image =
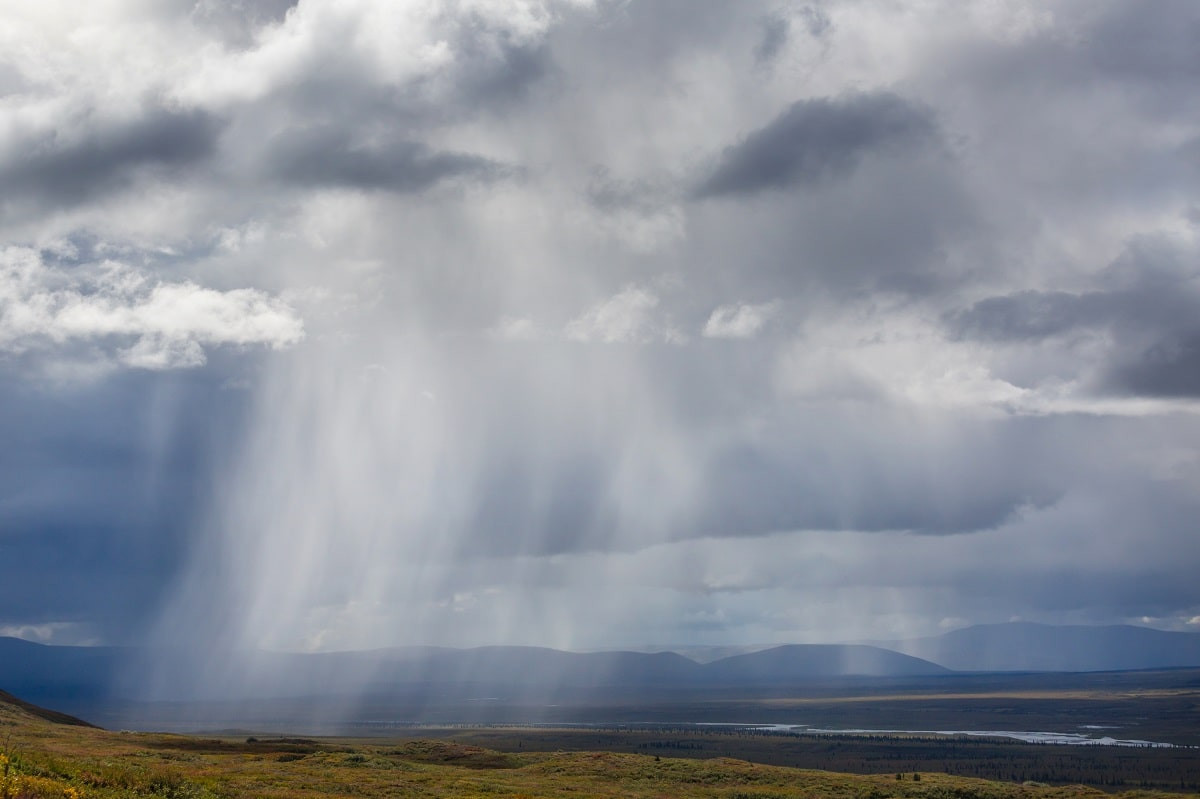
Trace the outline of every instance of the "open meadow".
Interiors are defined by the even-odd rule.
[[[1196,749],[1120,750],[1110,747],[1054,747],[953,740],[901,739],[800,738],[718,730],[707,733],[653,729],[634,731],[498,728],[413,729],[407,738],[310,738],[244,735],[201,736],[106,730],[0,696],[0,741],[4,747],[2,799],[49,799],[89,797],[162,797],[166,799],[401,796],[456,797],[620,796],[639,797],[841,797],[845,799],[1007,799],[1105,796],[1101,788],[1076,784],[1050,785],[1035,779],[1054,761],[1079,763],[1080,782],[1102,776],[1154,774],[1143,782],[1174,790],[1173,794],[1143,788],[1109,795],[1145,798],[1197,793]],[[1002,764],[1000,781],[963,776],[966,762]],[[806,763],[803,769],[767,764],[772,762]],[[842,770],[876,772],[868,774],[838,773]]]

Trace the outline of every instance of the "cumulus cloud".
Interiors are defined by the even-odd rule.
[[[1112,263],[1096,271],[1084,290],[1027,290],[981,299],[966,308],[947,313],[944,319],[953,338],[985,342],[993,348],[1008,348],[1015,356],[1031,347],[1055,348],[1074,357],[1061,360],[1053,374],[1037,376],[1035,367],[1019,378],[1028,385],[1049,379],[1073,379],[1087,384],[1092,393],[1152,397],[1194,397],[1200,389],[1195,380],[1197,330],[1196,319],[1200,309],[1200,271],[1194,265],[1195,246],[1190,241],[1163,235],[1132,240]],[[1010,363],[1007,368],[1015,373],[1020,368]]]
[[[564,334],[569,340],[585,343],[635,343],[657,340],[675,341],[680,339],[681,334],[655,317],[655,312],[660,304],[659,295],[647,288],[634,285],[629,285],[611,297],[597,302],[565,325]]]
[[[777,303],[754,304],[738,303],[715,308],[704,325],[703,336],[710,338],[747,339],[756,336],[777,310]]]
[[[1196,398],[1200,398],[1200,330],[1156,343],[1127,362],[1116,364],[1108,376],[1108,385],[1119,392],[1141,395]]]
[[[44,644],[57,645],[80,646],[96,645],[97,641],[89,636],[86,631],[80,629],[80,625],[67,622],[50,622],[36,625],[0,625],[0,636],[19,638]]]
[[[468,2],[452,6],[430,3],[393,4],[374,0],[357,0],[340,4],[298,3],[274,23],[258,27],[249,48],[234,51],[210,50],[202,53],[191,75],[182,76],[172,88],[182,98],[222,103],[255,101],[279,94],[304,102],[306,89],[338,103],[337,92],[362,100],[364,86],[404,90],[421,108],[440,116],[458,102],[491,104],[498,95],[519,96],[521,86],[537,78],[543,69],[537,53],[540,40],[561,13],[590,5],[586,0],[508,0],[500,2]],[[207,13],[207,19],[229,16]],[[364,106],[357,112],[370,113]]]
[[[157,369],[196,366],[205,363],[205,347],[260,344],[279,349],[295,343],[303,337],[303,325],[291,308],[261,291],[250,289],[219,291],[189,282],[164,282],[121,262],[107,261],[66,270],[46,264],[37,250],[7,247],[0,256],[0,349],[13,354],[40,352],[52,357],[80,346],[95,353],[97,358],[135,367]]]

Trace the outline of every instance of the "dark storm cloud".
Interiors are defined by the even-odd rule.
[[[1116,261],[1098,274],[1099,290],[1076,293],[1061,291],[1024,291],[984,299],[965,309],[948,313],[944,321],[954,337],[1003,344],[1035,345],[1044,340],[1084,333],[1107,334],[1109,338],[1096,387],[1102,392],[1123,395],[1185,397],[1200,395],[1200,277],[1191,260],[1194,254],[1186,248],[1174,247],[1162,239],[1151,237],[1134,241]]]
[[[256,107],[245,109],[249,117],[261,116],[301,127],[344,128],[349,137],[365,129],[406,129],[415,134],[483,115],[509,113],[555,71],[552,58],[546,47],[503,43],[490,50],[469,38],[455,54],[453,80],[446,76],[416,77],[396,83],[382,79],[368,66],[335,52],[310,70],[299,72]]]
[[[93,124],[86,118],[78,125],[83,129],[78,138],[54,130],[18,143],[16,155],[0,166],[0,180],[10,191],[6,192],[6,203],[31,195],[44,202],[68,206],[84,202],[97,196],[129,185],[141,169],[179,170],[205,162],[214,154],[224,123],[219,117],[201,110],[183,111],[154,109],[138,119],[118,125]]]
[[[1118,393],[1146,396],[1200,398],[1200,328],[1157,343],[1152,346],[1114,366],[1107,375],[1106,387]]]
[[[771,122],[724,151],[716,167],[694,192],[698,198],[744,195],[811,184],[852,172],[861,160],[870,153],[909,148],[926,144],[936,138],[936,124],[931,110],[886,91],[798,101]]]
[[[1027,509],[1049,506],[1063,488],[1045,474],[1028,472],[1007,478],[993,468],[994,462],[977,461],[979,449],[1007,463],[1023,461],[1022,455],[993,440],[988,443],[965,441],[954,451],[941,453],[932,461],[921,445],[897,448],[895,442],[860,449],[852,463],[833,464],[836,459],[846,455],[831,448],[816,451],[792,452],[742,450],[724,453],[713,465],[708,477],[713,491],[697,510],[694,526],[676,532],[676,537],[745,535],[754,536],[782,530],[816,530],[902,531],[938,535],[972,533],[999,527]],[[912,463],[925,464],[919,472],[911,470]]]
[[[1077,562],[1066,558],[1049,564],[1035,559],[1000,570],[972,567],[964,576],[980,594],[995,597],[1011,595],[1013,580],[1020,582],[1020,593],[1033,609],[1075,610],[1086,609],[1100,618],[1170,615],[1175,608],[1194,606],[1200,601],[1200,584],[1188,570],[1175,568],[1176,563],[1195,563],[1200,556],[1200,537],[1195,536],[1195,520],[1200,512],[1200,500],[1187,480],[1158,479],[1140,480],[1119,473],[1098,479],[1083,492],[1103,492],[1104,497],[1090,497],[1087,504],[1105,507],[1100,525],[1085,523],[1087,538],[1097,541],[1137,541],[1129,550],[1146,548],[1146,557],[1093,557],[1079,552]],[[1049,525],[1045,532],[1053,537],[1070,524]],[[1141,425],[1140,433],[1155,436],[1152,423]]]
[[[670,570],[691,570],[721,617],[759,625],[785,603],[801,608],[815,590],[876,592],[906,622],[925,624],[918,598],[936,586],[951,617],[1095,608],[1101,621],[1146,608],[1178,613],[1192,605],[1195,420],[1128,397],[1200,397],[1200,307],[1193,236],[1179,220],[1198,184],[1196,4],[1066,0],[1047,16],[989,2],[957,16],[934,4],[700,3],[684,0],[558,5],[172,1],[145,18],[111,20],[137,65],[166,58],[161,78],[81,52],[0,68],[0,93],[30,121],[62,109],[107,108],[98,97],[184,97],[200,111],[153,109],[120,124],[64,112],[0,168],[4,204],[35,209],[7,227],[9,239],[43,254],[44,270],[6,274],[22,307],[36,307],[54,278],[127,254],[146,283],[288,288],[313,334],[261,373],[238,371],[235,352],[212,352],[190,381],[168,374],[107,375],[77,389],[22,385],[46,360],[92,364],[91,338],[8,355],[0,369],[0,565],[0,623],[93,622],[115,640],[136,630],[185,572],[197,575],[194,613],[280,646],[334,645],[343,599],[371,608],[376,589],[402,598],[378,641],[443,634],[426,589],[460,567],[496,573],[454,588],[503,609],[483,593],[513,562],[577,560],[593,584],[561,588],[609,624],[608,602],[642,602],[624,569],[659,556],[649,593],[671,592]],[[717,311],[761,316],[736,340],[703,337]],[[751,633],[667,610],[663,628]],[[780,594],[725,603],[720,586],[756,586]],[[137,38],[156,18],[180,59]],[[555,627],[516,611],[496,615],[538,636]],[[130,186],[147,199],[130,213],[108,196]],[[34,79],[75,58],[60,88]],[[115,291],[107,319],[140,311]],[[249,401],[218,388],[228,378],[252,385]],[[821,557],[849,565],[811,577]],[[746,553],[743,571],[720,554]],[[485,184],[489,192],[436,190]]]
[[[1132,97],[1141,110],[1170,115],[1190,115],[1192,110],[1163,102],[1188,90],[1200,72],[1200,61],[1193,43],[1200,30],[1200,10],[1188,0],[1153,0],[1143,3],[1103,1],[1064,3],[1059,24],[1047,26],[1016,42],[1007,42],[998,48],[994,42],[980,42],[978,50],[960,61],[970,85],[1013,93],[1003,101],[1021,98],[1033,113],[1045,98],[1029,93],[1030,86],[1038,86],[1041,90],[1078,89],[1081,85],[1107,86],[1111,89],[1136,89],[1138,93]],[[1086,98],[1075,97],[1078,107],[1092,109]],[[986,96],[989,101],[998,99],[991,93]],[[969,84],[958,79],[960,87]]]
[[[1200,52],[1195,45],[1200,36],[1200,7],[1189,0],[1151,0],[1143,3],[1106,3],[1107,10],[1080,41],[1092,65],[1103,73],[1161,87],[1191,88],[1200,77]]]
[[[1071,459],[1058,449],[1064,435],[1043,419],[1011,418],[984,423],[951,422],[954,431],[932,439],[904,431],[906,414],[880,406],[871,412],[832,405],[811,408],[826,421],[822,427],[808,427],[782,415],[757,447],[741,445],[716,452],[706,466],[707,496],[701,500],[689,527],[675,532],[676,536],[754,536],[782,530],[856,530],[872,532],[899,531],[933,535],[966,534],[997,528],[1033,509],[1050,507],[1071,489]]]
[[[523,44],[475,19],[459,20],[450,15],[441,30],[454,57],[444,72],[392,80],[362,59],[351,42],[339,47],[336,40],[322,41],[322,58],[301,65],[290,77],[237,120],[231,137],[248,143],[259,141],[263,129],[276,131],[260,161],[270,176],[305,187],[329,186],[414,193],[451,180],[486,182],[514,175],[515,168],[479,154],[442,150],[428,144],[444,127],[482,114],[502,112],[523,101],[530,89],[552,70],[552,59],[543,43]]]
[[[1116,326],[1128,331],[1151,332],[1174,331],[1192,326],[1200,310],[1200,270],[1193,264],[1194,252],[1189,248],[1172,244],[1168,238],[1151,236],[1135,239],[1115,261],[1096,273],[1095,290],[1076,293],[1060,291],[1025,291],[981,300],[968,309],[948,315],[951,329],[958,335],[997,341],[1040,338],[1059,334],[1081,327]]]
[[[711,202],[693,204],[689,210],[694,223],[685,242],[689,272],[705,274],[697,289],[716,288],[717,295],[798,301],[802,305],[836,296],[839,302],[880,291],[899,292],[914,298],[930,299],[963,281],[962,264],[948,263],[947,254],[980,235],[980,209],[963,184],[954,161],[930,152],[903,158],[871,159],[841,178],[805,185],[803,191],[771,192],[761,203]]]
[[[947,321],[954,336],[997,342],[1032,342],[1086,328],[1114,328],[1124,333],[1138,336],[1173,331],[1193,324],[1200,309],[1200,297],[1183,293],[1169,286],[1142,286],[1126,290],[1085,292],[1080,294],[1060,291],[1027,291],[981,300],[966,310],[948,314]]]
[[[856,447],[853,456],[830,445],[794,450],[741,448],[716,454],[703,468],[705,493],[684,513],[665,524],[654,521],[652,513],[630,519],[610,493],[610,477],[619,465],[617,459],[597,452],[566,457],[553,464],[522,462],[521,456],[510,452],[504,469],[490,469],[479,487],[471,535],[461,538],[458,556],[499,555],[550,555],[589,551],[635,550],[656,541],[714,537],[752,538],[789,530],[867,531],[876,533],[899,531],[931,535],[968,534],[998,528],[1030,510],[1049,506],[1065,492],[1066,482],[1041,469],[1012,469],[1039,449],[1029,441],[1017,446],[970,440],[932,460],[923,445],[891,442]],[[774,432],[790,445],[798,446],[793,434],[782,427]],[[530,499],[546,495],[544,504]]]
[[[456,102],[466,110],[477,112],[481,110],[497,112],[506,110],[521,102],[537,86],[555,73],[556,65],[549,47],[544,42],[525,44],[512,41],[510,37],[496,34],[477,24],[460,28],[454,45],[457,56]]]
[[[178,564],[179,554],[164,547],[154,538],[165,530],[127,519],[108,520],[102,504],[84,514],[59,523],[43,519],[22,524],[5,519],[8,529],[0,539],[0,560],[4,562],[1,595],[3,606],[0,623],[31,624],[60,623],[83,625],[91,634],[122,636],[145,620],[150,605],[157,602]],[[110,622],[116,622],[111,629],[103,629]]]
[[[459,557],[634,550],[657,541],[703,538],[754,538],[785,530],[903,531],[931,535],[969,534],[1001,527],[1031,510],[1051,506],[1070,490],[1078,466],[1062,450],[1078,433],[1060,434],[1048,420],[1017,417],[987,423],[962,421],[930,441],[911,426],[920,419],[869,397],[862,408],[817,403],[756,418],[757,440],[712,447],[693,444],[695,429],[717,436],[737,409],[771,396],[760,371],[769,358],[756,349],[743,354],[718,342],[681,353],[626,350],[621,356],[567,349],[554,353],[541,348],[527,355],[544,369],[576,373],[602,370],[615,385],[631,384],[642,370],[659,376],[665,408],[650,432],[631,435],[617,415],[594,422],[590,434],[554,425],[561,408],[587,403],[586,388],[560,385],[554,402],[540,408],[514,381],[513,371],[472,363],[452,394],[463,397],[457,415],[478,420],[494,434],[456,472],[478,471],[466,495],[474,510],[459,542]],[[683,473],[701,489],[676,512],[662,515],[657,509],[675,502],[672,484]],[[624,469],[637,468],[636,501],[614,490],[614,476]],[[673,458],[659,454],[681,448],[685,453]]]
[[[221,374],[194,372],[167,373],[129,372],[92,387],[63,391],[33,384],[14,374],[0,374],[0,457],[0,623],[76,622],[112,641],[130,633],[149,616],[183,562],[198,511],[209,499],[209,476],[221,453],[227,451],[246,399],[241,392],[221,389]],[[218,355],[219,367],[233,365]]]
[[[980,300],[968,309],[951,315],[948,320],[952,331],[957,336],[999,341],[1036,340],[1070,331],[1082,325],[1093,325],[1110,320],[1114,307],[1111,296],[1095,292],[1081,295],[1064,292],[1025,291],[1014,294]]]
[[[495,463],[478,489],[477,505],[471,521],[475,535],[462,540],[458,557],[468,558],[483,554],[504,556],[525,553],[556,554],[609,548],[618,524],[617,511],[604,497],[606,481],[613,465],[609,458],[599,452],[577,452],[562,456],[550,466],[548,478],[542,465],[510,452],[503,465]],[[531,503],[530,498],[549,480],[545,503]]]
[[[365,189],[380,189],[401,192],[419,192],[443,181],[457,178],[484,181],[500,178],[507,170],[499,163],[477,155],[432,150],[421,142],[399,140],[380,145],[354,142],[348,131],[329,128],[283,134],[274,144],[270,167],[274,176],[290,182],[311,186],[332,186]]]

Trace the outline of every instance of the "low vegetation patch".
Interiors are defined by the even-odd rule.
[[[722,799],[1083,799],[1108,796],[1095,788],[996,782],[923,772],[856,775],[764,765],[733,758],[685,759],[638,752],[504,752],[451,740],[410,740],[389,743],[307,739],[245,740],[113,732],[52,722],[11,705],[0,705],[0,776],[0,799],[116,799],[120,797],[179,799],[289,799],[304,797],[640,797],[704,797]],[[1118,795],[1130,799],[1180,796],[1145,791]]]

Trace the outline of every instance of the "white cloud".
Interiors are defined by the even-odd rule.
[[[595,304],[567,324],[564,329],[564,334],[569,340],[581,342],[616,343],[634,343],[660,339],[675,342],[681,341],[680,333],[669,326],[662,325],[655,319],[654,312],[661,302],[658,295],[646,288],[630,285],[611,297]]]
[[[186,102],[242,102],[256,100],[291,81],[299,73],[318,70],[332,58],[355,63],[373,80],[392,85],[433,78],[421,91],[439,91],[438,74],[453,69],[462,55],[454,49],[455,26],[470,26],[489,56],[498,56],[509,46],[529,46],[545,34],[562,7],[587,6],[591,3],[548,0],[470,0],[452,5],[426,1],[399,3],[382,0],[349,0],[337,3],[299,3],[279,25],[265,27],[256,38],[255,46],[242,52],[210,47],[201,51],[189,73],[176,86],[176,95]]]
[[[778,359],[775,379],[783,394],[810,400],[863,401],[943,409],[973,409],[987,414],[1042,416],[1079,413],[1129,417],[1200,413],[1200,402],[1190,397],[1099,396],[1091,390],[1086,361],[1078,365],[1081,374],[1030,381],[1014,380],[1004,367],[1011,353],[1002,346],[955,339],[923,317],[894,309],[880,314],[878,310],[841,313],[810,319],[807,328]]]
[[[266,345],[277,349],[294,344],[304,336],[302,322],[290,306],[260,290],[246,288],[220,291],[188,281],[164,282],[124,263],[108,261],[65,269],[45,263],[35,250],[11,247],[0,252],[0,351],[12,353],[64,351],[74,345],[90,345],[98,350],[97,358],[132,367],[158,369],[195,366],[205,363],[204,347],[227,345]]]
[[[924,321],[893,313],[884,319],[826,319],[815,323],[781,360],[778,376],[784,392],[808,398],[882,399],[935,407],[1011,407],[1023,401],[1026,391],[992,375],[976,346],[947,340],[941,332]]]
[[[95,645],[95,639],[89,636],[84,626],[73,622],[48,622],[37,624],[14,624],[0,625],[0,636],[16,638],[41,644],[83,646]]]
[[[744,339],[755,337],[777,310],[777,303],[753,304],[740,303],[720,306],[713,311],[705,325],[703,335],[709,338]]]

